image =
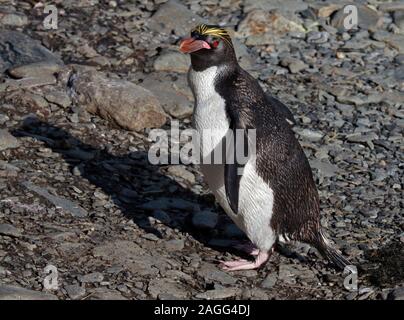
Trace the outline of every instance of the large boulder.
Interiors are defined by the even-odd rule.
[[[149,21],[148,25],[150,29],[159,33],[171,34],[173,31],[176,36],[183,36],[188,35],[191,29],[197,25],[203,22],[203,19],[198,16],[188,9],[187,7],[175,0],[170,0],[159,7],[159,8]]]
[[[64,65],[61,59],[42,45],[37,41],[22,33],[17,31],[3,30],[0,29],[0,73],[1,73],[12,67],[17,67],[40,62],[45,62],[48,64]]]
[[[114,122],[120,126],[129,130],[140,131],[146,128],[152,128],[161,127],[166,121],[166,115],[157,98],[149,90],[125,80],[119,79],[113,79],[100,72],[93,70],[76,70],[70,78],[70,83],[73,99],[78,105],[83,107],[89,112],[93,114],[97,114],[103,118]]]
[[[238,26],[237,37],[246,39],[246,45],[263,45],[272,43],[288,32],[304,32],[305,30],[298,19],[292,20],[275,11],[273,12],[267,12],[260,10],[253,10],[247,14],[247,16],[242,20]]]

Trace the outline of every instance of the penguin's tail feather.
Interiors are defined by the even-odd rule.
[[[342,254],[330,244],[329,240],[325,237],[322,231],[320,231],[319,238],[316,242],[316,247],[325,258],[326,258],[333,264],[337,267],[342,270],[344,270],[346,266],[352,265],[352,263],[342,256]]]

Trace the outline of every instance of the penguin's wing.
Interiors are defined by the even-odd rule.
[[[266,93],[266,99],[267,101],[275,110],[277,112],[284,117],[290,126],[292,127],[297,124],[292,113],[285,104],[284,104],[280,101],[274,97]]]
[[[247,131],[238,117],[233,115],[233,117],[230,116],[230,131],[226,138],[226,158],[224,172],[224,180],[226,194],[230,207],[235,214],[238,214],[239,192],[240,182],[245,164],[242,160],[246,160],[245,155],[248,151],[248,142]]]

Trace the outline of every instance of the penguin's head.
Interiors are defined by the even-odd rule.
[[[199,69],[203,69],[210,66],[218,66],[223,64],[236,63],[237,65],[237,60],[231,38],[226,30],[217,26],[201,24],[191,30],[191,36],[182,40],[180,43],[180,48],[181,52],[190,54],[193,67]]]

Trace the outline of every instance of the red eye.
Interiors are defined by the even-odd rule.
[[[215,49],[219,44],[219,40],[215,40],[212,42],[212,45]]]

